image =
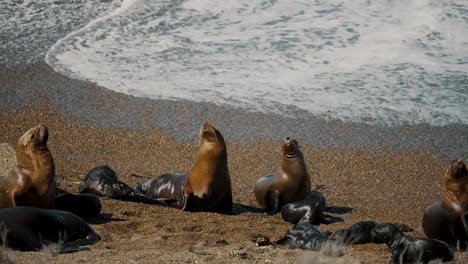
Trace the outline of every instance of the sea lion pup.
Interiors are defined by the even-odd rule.
[[[55,170],[53,158],[47,146],[48,134],[47,126],[39,125],[27,131],[19,140],[16,147],[16,168],[10,172],[8,176],[0,178],[0,207],[3,208],[19,206],[29,206],[50,209],[54,208],[55,188]]]
[[[392,255],[391,263],[427,263],[432,260],[439,260],[445,262],[453,259],[453,250],[445,243],[441,241],[430,239],[417,238],[406,236],[399,230],[397,226],[387,223],[379,225],[372,229],[371,233],[371,237],[374,243],[385,243],[390,248]]]
[[[182,174],[165,174],[153,178],[135,188],[135,192],[154,198],[163,198],[172,199],[175,201],[168,203],[169,206],[188,211],[205,211],[232,214],[233,207],[232,198],[231,181],[228,166],[227,150],[224,138],[218,130],[209,123],[205,123],[201,126],[200,133],[200,146],[198,158],[188,175]]]
[[[126,200],[139,201],[147,203],[157,203],[162,204],[167,206],[167,202],[172,200],[160,198],[156,199],[137,193],[125,183],[118,180],[117,174],[110,167],[106,165],[102,165],[96,167],[89,171],[86,177],[83,185],[79,187],[79,192],[82,194],[92,194],[103,197],[109,197],[115,199]]]
[[[282,153],[279,171],[277,174],[268,174],[257,180],[254,190],[255,196],[259,204],[269,212],[274,213],[278,212],[283,205],[296,201],[303,200],[311,190],[311,179],[305,164],[303,155],[296,140],[289,137],[283,140],[282,149]]]
[[[7,247],[17,250],[26,251],[36,251],[57,243],[60,247],[57,252],[61,253],[73,252],[80,250],[78,246],[96,243],[100,238],[88,224],[80,218],[73,214],[65,211],[52,210],[30,207],[17,207],[13,208],[0,209],[0,225],[2,234],[1,238]]]
[[[102,208],[102,204],[100,200],[96,195],[92,194],[74,194],[63,191],[55,197],[55,209],[70,212],[84,219],[99,216],[101,212]]]
[[[102,165],[94,168],[87,173],[84,183],[79,189],[79,193],[89,193],[104,197],[104,196],[116,199],[127,198],[133,194],[133,189],[126,184],[118,180],[117,174],[107,165]]]
[[[462,251],[466,250],[468,242],[468,236],[464,229],[461,217],[465,212],[468,212],[468,173],[465,163],[460,160],[456,161],[452,161],[447,170],[444,177],[445,185],[445,194],[441,202],[437,202],[426,208],[423,215],[422,222],[422,226],[425,233],[429,238],[437,239],[448,243],[451,247],[456,248],[458,243]]]
[[[374,221],[361,221],[354,224],[349,228],[336,230],[330,237],[340,242],[344,245],[363,244],[373,242],[371,235],[371,230],[376,227],[378,223]]]
[[[330,219],[324,217],[323,213],[325,210],[326,201],[324,196],[320,192],[316,191],[312,191],[306,196],[304,200],[289,203],[282,206],[281,211],[281,215],[284,221],[295,224],[301,221],[308,221],[313,224],[328,223],[330,222]]]
[[[282,245],[289,249],[296,248],[300,248],[306,250],[321,251],[328,255],[336,256],[340,256],[344,255],[344,250],[334,239],[330,239],[316,227],[308,221],[304,221],[298,223],[294,225],[289,229],[284,237],[276,242],[276,244]]]

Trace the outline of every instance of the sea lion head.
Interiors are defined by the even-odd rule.
[[[375,243],[382,243],[389,244],[395,237],[396,236],[401,236],[402,234],[400,230],[395,225],[387,223],[383,223],[385,224],[380,224],[375,227],[371,230],[371,240]]]
[[[443,201],[445,205],[448,205],[460,213],[461,213],[468,209],[468,172],[466,166],[464,162],[460,160],[453,160],[450,164],[445,174],[445,196]]]
[[[47,146],[48,134],[48,128],[44,125],[39,125],[32,128],[25,133],[19,140],[16,147],[16,156],[18,165],[25,165],[31,163],[34,155],[39,151],[48,150]]]
[[[295,158],[299,156],[302,156],[302,152],[301,151],[298,143],[296,140],[289,137],[286,137],[283,142],[282,148],[283,156],[287,158]]]
[[[468,172],[466,166],[464,162],[460,160],[455,160],[453,161],[452,161],[447,170],[445,176],[446,180],[455,180],[459,179],[466,178],[468,179]]]
[[[224,139],[220,132],[208,122],[207,122],[203,124],[202,125],[200,131],[200,145],[203,151],[204,150],[213,150],[215,149],[224,152],[226,148]]]

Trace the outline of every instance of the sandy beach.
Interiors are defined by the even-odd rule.
[[[322,253],[265,246],[259,247],[254,242],[260,238],[267,238],[272,241],[280,239],[290,227],[280,216],[241,211],[239,204],[258,206],[252,192],[256,179],[278,169],[281,139],[286,136],[296,137],[301,144],[314,186],[323,193],[330,205],[353,208],[349,214],[329,214],[344,221],[318,226],[324,233],[347,227],[358,221],[370,219],[407,225],[415,230],[406,235],[424,237],[421,226],[422,211],[428,205],[441,199],[443,175],[450,159],[468,159],[468,127],[464,125],[433,127],[426,125],[398,127],[380,127],[323,120],[299,114],[293,118],[249,112],[207,104],[153,100],[122,95],[84,81],[74,80],[58,74],[46,65],[40,63],[30,65],[0,66],[0,142],[13,146],[25,131],[38,124],[46,124],[50,130],[49,145],[55,161],[58,186],[70,192],[75,192],[89,170],[98,165],[107,164],[116,171],[121,180],[133,186],[155,176],[169,172],[186,173],[193,164],[198,151],[198,133],[200,124],[209,120],[226,138],[235,207],[240,214],[229,216],[212,213],[190,213],[160,206],[102,198],[103,210],[101,217],[92,221],[92,226],[100,235],[102,240],[85,251],[60,255],[47,252],[23,252],[3,251],[4,259],[17,263],[36,263],[44,261],[52,263],[216,263],[222,262],[231,263],[388,263],[390,254],[385,246],[372,244],[347,247],[345,256],[338,258],[324,257]],[[2,170],[11,165],[11,149],[2,144]],[[468,254],[456,252],[455,263],[467,263]]]

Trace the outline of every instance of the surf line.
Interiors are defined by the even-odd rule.
[[[51,47],[46,54],[44,59],[46,63],[47,64],[53,68],[52,63],[52,59],[53,59],[51,54],[58,50],[61,45],[66,41],[71,38],[77,35],[96,24],[109,18],[117,15],[129,9],[132,5],[138,1],[139,0],[123,0],[121,3],[120,7],[117,8],[110,13],[104,16],[91,21],[83,27],[75,31],[68,34],[64,37],[60,39],[53,45]]]

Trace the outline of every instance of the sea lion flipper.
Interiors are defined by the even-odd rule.
[[[272,189],[274,190],[268,190],[265,195],[266,208],[270,213],[274,214],[278,212],[279,210],[279,206],[280,192],[276,189]]]
[[[169,206],[169,204],[173,202],[177,202],[177,200],[176,199],[162,198],[153,198],[146,195],[145,194],[138,191],[136,190],[138,189],[133,189],[136,191],[133,193],[136,198],[142,202],[151,203],[155,203],[160,204],[165,206]]]

